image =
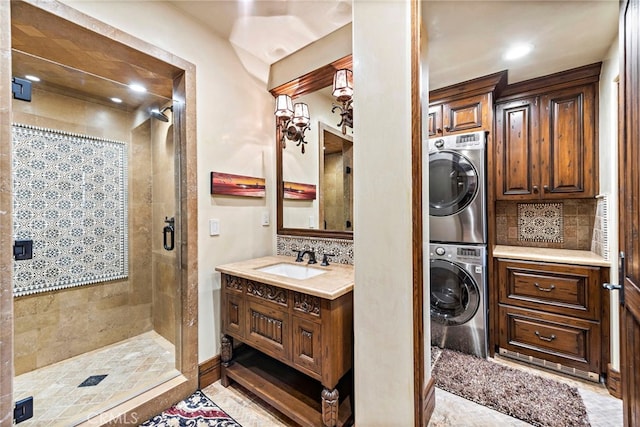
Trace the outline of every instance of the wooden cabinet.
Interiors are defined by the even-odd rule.
[[[507,80],[507,73],[501,72],[471,80],[454,85],[430,91],[429,96],[428,133],[430,138],[447,135],[479,131],[492,131],[493,125],[493,102],[495,97],[506,84]]]
[[[578,69],[509,86],[505,91],[507,95],[495,104],[495,136],[496,164],[495,168],[496,200],[528,200],[582,198],[595,197],[597,190],[597,86],[600,64]]]
[[[600,268],[596,267],[561,264],[498,259],[497,263],[499,303],[499,332],[498,341],[501,353],[507,352],[533,358],[544,363],[560,364],[564,368],[575,368],[597,379],[602,371],[601,360],[601,326],[602,312],[600,280]]]
[[[484,129],[488,127],[490,123],[490,118],[489,111],[492,107],[489,103],[489,97],[486,93],[482,95],[474,96],[442,103],[430,105],[428,118],[429,136],[433,137],[460,133],[471,132]]]
[[[222,365],[221,370],[222,384],[227,387],[230,379],[235,380],[302,425],[342,425],[350,414],[350,409],[340,406],[340,398],[346,377],[352,366],[353,344],[353,317],[352,292],[331,300],[223,273],[221,314],[223,338],[221,355]],[[252,348],[234,348],[234,340]],[[322,388],[316,391],[314,384],[306,385],[311,378]],[[304,375],[307,379],[296,377],[288,367]],[[316,393],[315,399],[307,393]]]

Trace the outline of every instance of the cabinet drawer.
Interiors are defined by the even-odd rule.
[[[247,326],[245,339],[247,343],[272,356],[278,358],[290,359],[290,334],[288,320],[288,313],[269,304],[262,304],[252,301],[247,301],[246,322]]]
[[[591,372],[599,372],[600,342],[600,324],[596,322],[560,316],[529,310],[500,306],[500,346],[506,349]]]
[[[536,309],[554,313],[579,317],[584,319],[599,320],[600,316],[600,305],[599,268],[595,267],[555,264],[532,263],[520,261],[511,261],[499,260],[498,264],[499,286],[499,297],[501,303],[522,307]]]
[[[319,378],[321,371],[322,350],[321,349],[321,325],[296,316],[292,316],[293,340],[293,363],[304,372],[309,374],[314,377]]]

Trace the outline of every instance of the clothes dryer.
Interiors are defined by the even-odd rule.
[[[486,196],[486,132],[469,133],[429,139],[429,211],[430,241],[478,244],[487,243]]]
[[[487,357],[488,344],[487,325],[487,262],[486,245],[457,245],[434,243],[430,245],[430,302],[431,324],[431,345],[471,354],[483,358]]]

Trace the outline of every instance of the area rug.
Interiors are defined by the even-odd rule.
[[[566,384],[505,366],[491,361],[445,349],[432,348],[432,374],[436,381],[436,387],[539,427],[590,427],[585,406],[577,389]]]
[[[205,395],[199,390],[189,397],[145,422],[140,426],[179,427],[243,427],[227,414]]]

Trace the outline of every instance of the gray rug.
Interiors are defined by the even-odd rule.
[[[437,387],[482,405],[540,427],[586,427],[590,426],[583,401],[576,388],[556,381],[511,368],[483,359],[449,350],[443,350],[432,347],[432,374],[436,381]]]

